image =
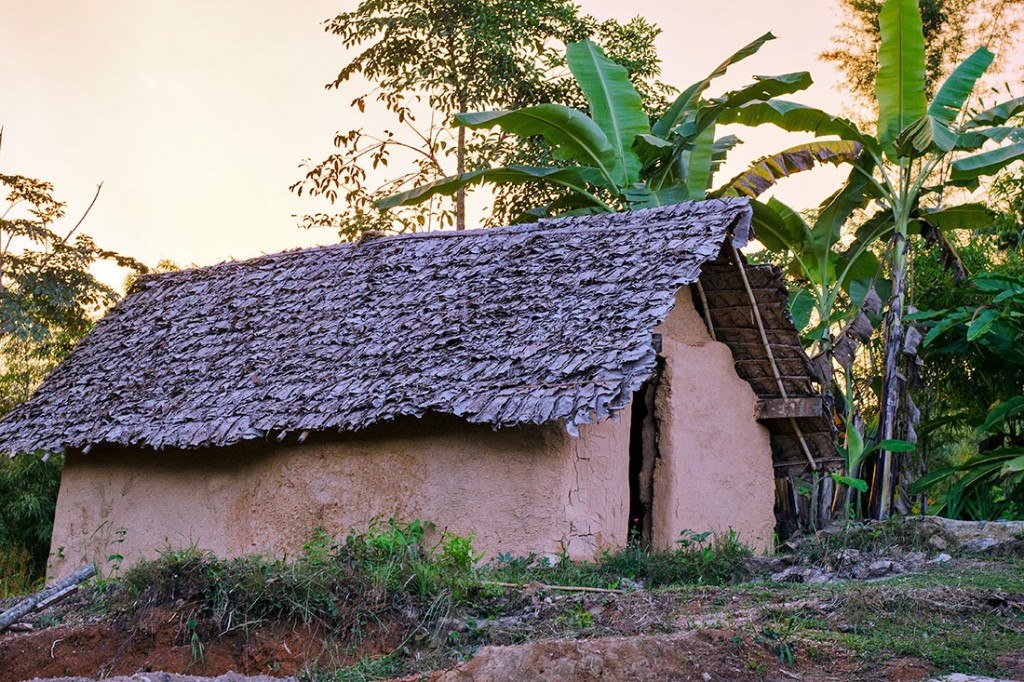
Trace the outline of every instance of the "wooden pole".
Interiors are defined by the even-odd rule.
[[[43,608],[75,590],[83,582],[94,576],[96,572],[95,566],[91,564],[80,568],[71,574],[55,582],[50,586],[24,599],[8,610],[0,614],[0,633],[31,612]]]
[[[740,253],[734,245],[732,251],[744,285],[745,290],[751,305],[754,318],[773,373],[782,398],[789,398],[786,390],[767,335],[760,313],[759,307],[743,265]],[[805,437],[795,418],[790,418],[790,423],[796,435],[811,469],[817,471],[819,467],[810,450]]]

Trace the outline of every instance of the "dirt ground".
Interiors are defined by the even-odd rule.
[[[689,595],[648,593],[565,597],[566,605],[559,613],[590,614],[586,620],[594,633],[624,632],[630,635],[548,639],[515,645],[481,647],[470,660],[447,663],[447,668],[405,678],[438,682],[468,682],[472,680],[692,680],[696,682],[739,680],[883,680],[912,681],[929,679],[936,671],[928,661],[904,656],[880,662],[847,649],[834,641],[773,640],[763,627],[749,627],[764,618],[763,608],[723,605],[723,592],[709,590]],[[339,649],[313,629],[279,626],[248,628],[241,625],[201,641],[191,635],[195,627],[189,620],[193,606],[181,602],[144,609],[132,621],[112,622],[98,617],[66,617],[66,624],[0,636],[0,682],[21,682],[35,678],[107,679],[134,674],[131,682],[196,682],[200,678],[226,675],[217,682],[250,682],[240,676],[310,677],[311,671],[355,664],[362,658],[384,655],[402,645],[401,627],[380,618],[368,625],[357,648]],[[997,661],[1014,679],[1024,679],[1024,651],[1007,652]],[[827,614],[828,601],[813,599],[787,605],[792,613]],[[494,639],[519,639],[514,616],[494,627],[507,628]],[[636,634],[641,612],[651,617],[640,627],[662,633]]]

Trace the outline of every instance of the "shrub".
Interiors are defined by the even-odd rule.
[[[0,558],[0,581],[6,586],[16,584],[31,586],[43,581],[48,557],[63,458],[59,456],[46,457],[22,455],[14,458],[0,458]],[[25,571],[24,575],[15,575],[14,571]]]

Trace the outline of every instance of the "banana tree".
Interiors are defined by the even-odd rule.
[[[718,119],[721,123],[773,124],[787,130],[831,135],[863,145],[864,151],[842,189],[825,208],[833,211],[832,219],[844,223],[856,209],[872,205],[876,213],[866,222],[876,230],[875,239],[888,236],[886,263],[891,284],[884,329],[884,365],[880,403],[880,441],[897,441],[901,413],[913,411],[899,367],[906,350],[904,323],[908,266],[907,241],[915,229],[941,240],[942,230],[973,227],[991,218],[978,204],[942,207],[943,188],[948,184],[976,186],[980,177],[993,175],[1011,162],[1024,158],[1024,137],[1020,128],[1006,123],[1024,109],[1024,98],[1014,99],[972,115],[964,110],[977,82],[992,62],[993,53],[982,47],[952,71],[930,104],[924,94],[924,42],[917,0],[886,0],[880,12],[881,41],[876,92],[879,113],[876,136],[864,134],[851,123],[813,108],[781,100],[754,102],[724,112]],[[874,514],[881,519],[891,514],[894,495],[894,457],[892,448],[880,449],[873,493]],[[951,170],[948,180],[935,182],[935,173],[948,163]]]
[[[685,89],[653,125],[643,111],[641,99],[624,68],[607,58],[596,45],[587,40],[567,46],[567,63],[590,104],[590,115],[561,105],[545,104],[519,110],[459,114],[456,119],[460,125],[474,129],[495,127],[524,138],[539,136],[551,147],[557,165],[546,167],[511,166],[479,169],[440,180],[388,198],[377,204],[382,209],[420,203],[437,194],[450,195],[473,183],[503,184],[541,182],[566,188],[567,195],[555,203],[530,211],[530,219],[554,214],[605,212],[664,205],[707,197],[713,177],[730,149],[739,142],[734,136],[715,138],[716,122],[726,112],[751,102],[770,101],[775,97],[804,89],[812,83],[807,72],[755,78],[754,83],[716,98],[704,99],[704,93],[730,66],[755,53],[774,36],[767,33],[730,56],[708,76]],[[838,140],[801,145],[763,160],[715,192],[757,195],[779,179],[821,163],[840,163],[854,159],[860,152],[860,144]]]

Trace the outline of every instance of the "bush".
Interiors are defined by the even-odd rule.
[[[31,586],[40,583],[44,578],[50,547],[54,516],[63,460],[62,456],[52,456],[47,459],[39,456],[22,455],[14,458],[0,458],[0,581],[6,591],[14,592],[12,585]]]

